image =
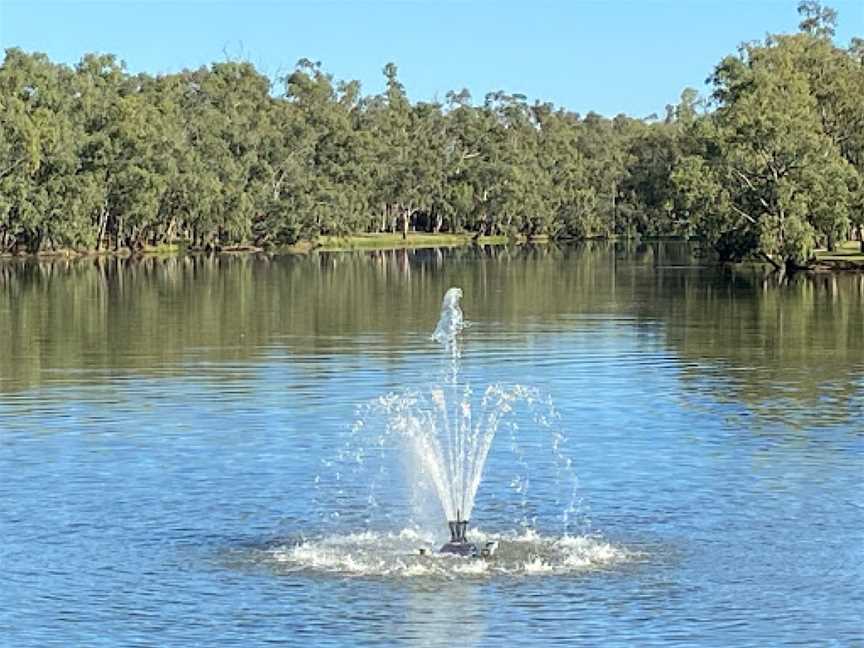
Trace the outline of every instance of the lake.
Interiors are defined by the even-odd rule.
[[[669,242],[315,254],[308,256],[240,256],[3,262],[0,271],[0,642],[7,646],[508,645],[863,645],[864,629],[864,275],[801,276],[782,282],[760,270],[703,267],[691,246]],[[531,403],[517,403],[492,442],[468,535],[499,542],[499,555],[487,560],[418,555],[447,539],[446,517],[433,500],[419,501],[406,451],[383,436],[382,399],[429,394],[451,361],[431,338],[446,289],[461,286],[468,328],[462,333],[458,380],[475,412],[488,386],[524,387]]]

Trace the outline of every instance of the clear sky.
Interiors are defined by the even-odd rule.
[[[0,0],[0,45],[45,52],[55,61],[75,63],[85,51],[111,52],[125,61],[130,71],[169,72],[231,58],[247,59],[271,77],[290,69],[300,57],[323,61],[324,68],[338,79],[359,79],[365,93],[378,93],[383,87],[381,69],[388,60],[398,64],[401,79],[413,100],[443,99],[448,90],[468,87],[477,102],[493,89],[518,92],[584,113],[591,109],[610,116],[622,112],[639,117],[662,112],[666,104],[675,102],[686,85],[705,91],[704,80],[723,55],[734,52],[739,42],[762,38],[765,34],[796,30],[796,0],[660,0],[589,2],[583,0],[463,1],[403,0],[236,1],[190,0],[174,2],[149,0],[81,1]],[[837,40],[845,45],[853,35],[864,36],[864,0],[827,0],[841,14]]]

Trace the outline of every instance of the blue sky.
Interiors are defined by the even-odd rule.
[[[301,56],[320,61],[338,79],[359,79],[366,93],[382,90],[381,69],[387,61],[395,61],[412,100],[444,99],[447,90],[467,87],[478,102],[491,90],[518,92],[584,113],[591,109],[610,116],[622,112],[639,117],[662,112],[666,104],[675,102],[686,85],[705,90],[704,81],[718,61],[742,42],[797,28],[796,0],[656,0],[603,2],[537,0],[520,2],[484,0],[466,1],[277,0],[244,2],[123,0],[94,2],[0,0],[0,45],[45,52],[55,61],[75,63],[85,51],[115,52],[132,71],[169,72],[231,58],[246,58],[271,77],[291,68]],[[853,35],[864,36],[864,0],[834,0],[827,3],[840,12],[839,42],[846,44]]]

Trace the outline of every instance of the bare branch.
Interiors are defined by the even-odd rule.
[[[751,190],[751,191],[758,192],[757,188],[753,184],[751,180],[743,173],[737,169],[732,168],[732,170],[740,179],[744,181]],[[759,195],[758,200],[766,209],[770,209],[770,207],[766,200]]]
[[[757,224],[757,220],[749,214],[740,209],[735,205],[730,203],[730,205],[735,212],[736,212],[747,220],[752,224]]]

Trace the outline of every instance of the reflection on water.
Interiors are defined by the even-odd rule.
[[[456,581],[447,587],[446,596],[442,596],[438,589],[425,589],[421,586],[410,588],[408,595],[408,604],[405,623],[413,631],[406,639],[407,645],[451,648],[456,645],[468,648],[481,645],[487,631],[488,620],[484,610],[484,606],[476,587],[469,583]]]
[[[856,645],[864,615],[864,275],[797,277],[782,284],[758,270],[703,268],[685,244],[589,245],[324,254],[296,257],[237,256],[1,263],[0,275],[0,644],[14,646],[383,645]],[[536,539],[502,544],[502,572],[460,574],[482,566],[425,564],[413,551],[424,538],[403,534],[411,507],[396,478],[370,500],[372,483],[338,464],[359,404],[390,391],[425,387],[438,369],[439,349],[428,337],[439,315],[441,294],[453,285],[463,288],[466,329],[461,375],[468,384],[529,383],[554,399],[578,479],[579,519],[572,537],[548,526],[570,499],[557,482],[549,435],[539,426],[522,424],[517,442],[503,434],[493,443],[478,494],[471,527],[490,537]]]
[[[316,372],[315,356],[375,353],[397,362],[431,326],[441,294],[452,285],[463,285],[475,320],[509,330],[521,341],[540,331],[567,331],[575,324],[603,323],[612,317],[629,319],[637,331],[661,332],[666,345],[685,363],[683,376],[699,393],[708,388],[714,398],[744,408],[738,413],[799,426],[829,424],[846,419],[862,386],[864,367],[864,274],[798,276],[782,284],[762,271],[702,268],[686,244],[617,245],[590,243],[577,246],[499,247],[319,254],[306,257],[241,256],[79,260],[0,263],[0,390],[17,391],[47,383],[103,379],[127,371],[163,376],[213,368],[231,379],[230,362],[249,362],[279,350],[308,357],[307,370]]]

